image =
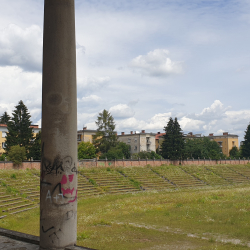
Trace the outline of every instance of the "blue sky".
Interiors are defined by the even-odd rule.
[[[85,126],[94,130],[97,114],[107,108],[115,118],[117,133],[144,130],[151,132],[162,131],[170,116],[177,117],[184,132],[201,133],[205,135],[213,133],[219,136],[223,131],[239,135],[241,141],[250,119],[249,91],[250,67],[250,35],[249,31],[250,21],[250,2],[246,0],[231,1],[163,0],[126,1],[122,0],[76,0],[77,77],[78,87],[78,130]],[[41,120],[42,56],[43,12],[43,0],[0,0],[1,7],[0,14],[0,115],[5,111],[10,113],[21,98],[31,113],[33,123],[40,124]]]

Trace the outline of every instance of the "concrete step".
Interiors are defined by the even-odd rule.
[[[36,206],[32,207],[21,210],[10,213],[11,214],[15,214],[27,211],[33,209],[37,208],[39,206]]]
[[[14,205],[19,204],[25,202],[23,200],[19,200],[21,201],[9,203],[0,205],[0,207],[5,207]]]
[[[30,203],[22,205],[15,207],[9,208],[5,210],[1,211],[4,212],[8,212],[9,211],[18,209],[26,207],[33,205],[35,205],[33,203]]]

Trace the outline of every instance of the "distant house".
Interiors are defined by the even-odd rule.
[[[166,133],[157,132],[157,134],[155,136],[155,144],[156,152],[160,152],[161,150],[161,145],[164,140],[164,136]]]
[[[131,154],[136,153],[138,153],[142,151],[148,151],[146,152],[156,151],[155,142],[155,133],[146,133],[145,130],[142,130],[141,133],[139,133],[131,131],[130,134],[126,134],[123,132],[121,132],[121,135],[117,135],[118,139],[118,141],[126,143],[128,145],[130,145],[131,149]]]
[[[228,132],[223,132],[223,135],[218,135],[216,136],[212,133],[209,134],[208,138],[217,142],[221,148],[222,149],[222,153],[226,155],[226,156],[230,156],[229,155],[230,150],[234,147],[237,147],[239,149],[238,135],[229,134]]]
[[[83,130],[78,130],[77,133],[77,143],[79,144],[81,142],[89,142],[93,143],[93,135],[95,135],[97,131],[98,130],[88,130],[87,127],[83,127]]]
[[[4,153],[5,153],[5,149],[6,145],[5,147],[6,136],[8,131],[7,126],[6,124],[0,124],[0,155]]]

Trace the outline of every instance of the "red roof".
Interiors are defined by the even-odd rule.
[[[7,125],[5,124],[0,124],[1,127],[7,127]]]
[[[30,128],[39,128],[39,126],[37,125],[30,125]]]
[[[166,134],[167,133],[157,133],[155,137],[155,139],[159,139],[159,137],[160,137]]]

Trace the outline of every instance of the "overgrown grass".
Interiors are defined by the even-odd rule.
[[[89,181],[92,185],[97,186],[98,186],[95,180],[91,179],[89,179]]]
[[[218,242],[218,238],[225,239],[238,239],[242,241],[242,244],[250,241],[249,231],[250,211],[249,201],[250,197],[250,186],[234,188],[232,187],[210,190],[203,190],[163,192],[145,192],[121,195],[109,195],[86,199],[78,200],[78,227],[77,244],[86,247],[105,250],[138,249],[168,249],[167,246],[177,247],[186,246],[184,249],[247,249],[246,246],[237,245]],[[29,212],[0,220],[0,227],[6,228],[36,235],[39,235],[39,210],[36,209]],[[191,233],[194,237],[189,237]]]
[[[250,184],[243,185],[232,185],[217,187],[209,187],[201,189],[188,189],[142,192],[114,195],[103,195],[95,197],[78,200],[78,222],[77,244],[86,247],[102,250],[134,250],[145,249],[149,250],[158,249],[188,249],[207,250],[216,249],[220,250],[243,249],[250,249],[243,244],[250,243],[250,207],[249,203],[250,197]],[[0,220],[0,227],[35,235],[39,235],[39,208],[12,216],[8,216]],[[105,167],[104,171],[115,171],[113,168],[109,170]],[[8,183],[2,182],[2,186],[6,187]],[[241,244],[235,244],[239,239]],[[119,171],[124,173],[122,167]],[[98,173],[96,168],[93,172]],[[163,165],[162,169],[167,169]],[[93,185],[97,184],[93,181]],[[139,186],[139,182],[135,184]]]

